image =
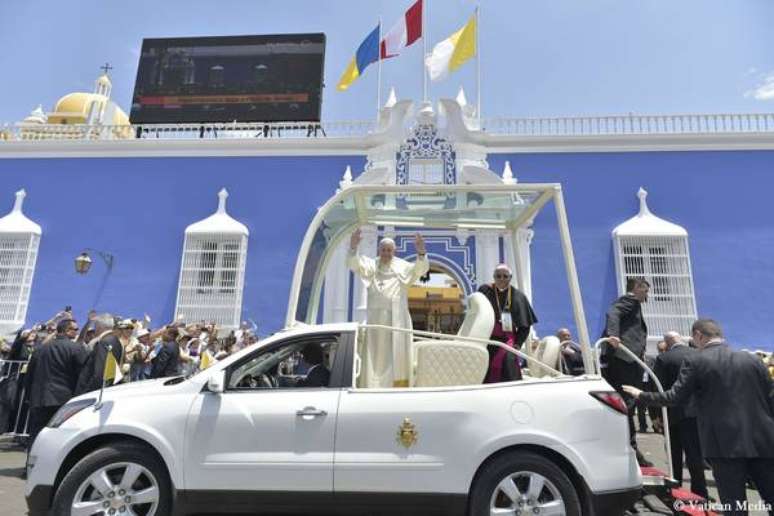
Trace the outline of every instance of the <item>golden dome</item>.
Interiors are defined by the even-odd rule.
[[[86,122],[92,103],[97,102],[101,108],[109,101],[107,97],[103,95],[93,93],[75,92],[66,95],[60,98],[55,105],[54,109],[48,116],[48,122],[54,124],[81,124]],[[118,106],[114,104],[112,120],[104,120],[103,123],[107,125],[129,125],[129,119],[125,112]]]
[[[87,116],[89,107],[93,101],[99,101],[104,103],[107,99],[104,96],[91,93],[76,92],[65,95],[59,99],[54,108],[52,114],[73,114]]]

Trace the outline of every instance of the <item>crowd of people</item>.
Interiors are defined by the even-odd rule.
[[[73,396],[99,389],[106,383],[110,385],[140,380],[192,374],[208,364],[226,357],[244,347],[258,341],[254,328],[244,324],[239,330],[224,332],[213,322],[186,323],[179,321],[153,328],[149,318],[132,319],[91,311],[81,326],[69,306],[48,321],[19,330],[11,342],[0,342],[0,433],[29,434],[31,440],[57,410]],[[105,366],[109,354],[113,355],[117,369],[109,380],[105,381]]]

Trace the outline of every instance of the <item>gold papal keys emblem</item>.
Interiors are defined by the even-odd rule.
[[[409,418],[404,418],[398,429],[396,441],[408,449],[416,443],[418,439],[418,433],[416,429],[416,425],[412,423]]]

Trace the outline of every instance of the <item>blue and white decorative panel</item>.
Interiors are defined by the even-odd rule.
[[[475,255],[476,251],[474,238],[467,238],[464,242],[460,243],[456,236],[428,233],[423,231],[423,237],[425,241],[429,260],[443,267],[458,281],[466,296],[470,295],[477,290],[475,264]],[[417,255],[414,246],[414,233],[407,232],[395,236],[396,246],[396,253],[397,257],[412,259]]]
[[[396,184],[456,184],[455,154],[452,144],[438,136],[438,128],[433,124],[420,124],[415,127],[411,136],[401,145],[396,157]]]

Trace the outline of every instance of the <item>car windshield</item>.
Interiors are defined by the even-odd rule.
[[[294,283],[287,323],[291,324],[295,321],[316,323],[317,307],[327,262],[333,249],[354,229],[363,225],[371,225],[407,228],[424,228],[514,230],[527,222],[553,195],[556,185],[498,185],[391,186],[352,186],[340,193],[321,208],[310,227],[301,250],[295,272]]]

